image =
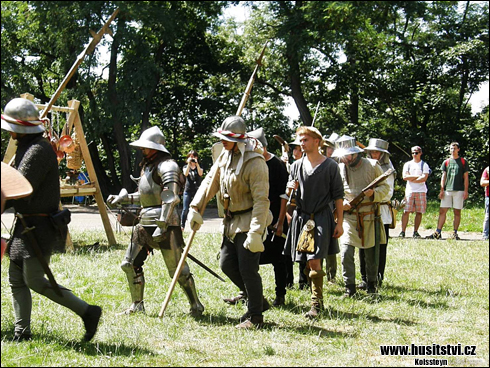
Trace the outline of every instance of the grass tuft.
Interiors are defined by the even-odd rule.
[[[2,259],[1,321],[2,366],[94,366],[101,367],[124,366],[304,366],[354,366],[413,366],[416,359],[446,359],[451,366],[489,366],[489,243],[482,241],[434,241],[392,238],[389,242],[385,279],[378,295],[374,299],[361,290],[356,298],[344,299],[340,260],[337,283],[324,285],[324,309],[316,321],[307,320],[303,315],[310,309],[310,291],[297,288],[298,268],[295,264],[295,287],[287,291],[285,306],[271,309],[264,314],[265,327],[260,330],[241,331],[234,327],[245,310],[245,305],[229,306],[222,299],[236,294],[238,289],[229,281],[221,282],[193,263],[189,262],[205,312],[200,319],[190,318],[188,301],[180,288],[176,287],[164,318],[157,317],[171,281],[160,252],[156,252],[148,257],[144,267],[146,280],[145,301],[147,313],[120,317],[115,314],[131,305],[126,277],[120,266],[130,234],[117,234],[118,246],[108,248],[102,232],[71,233],[75,246],[75,252],[53,255],[51,267],[57,281],[89,303],[103,306],[102,320],[95,338],[89,343],[81,342],[84,331],[82,320],[70,311],[33,292],[32,328],[33,338],[30,342],[12,343],[14,320],[8,274],[9,257]],[[476,345],[475,356],[416,356],[380,355],[380,345],[412,345]],[[191,253],[226,279],[219,267],[217,256],[221,240],[219,234],[198,234],[191,249]],[[260,267],[266,297],[271,301],[275,298],[274,272],[271,264]]]

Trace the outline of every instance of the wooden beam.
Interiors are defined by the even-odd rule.
[[[93,164],[85,137],[78,110],[79,101],[75,100],[69,101],[69,106],[75,108],[76,111],[72,114],[76,115],[74,119],[74,127],[79,141],[83,159],[85,163],[89,177],[92,182],[95,186],[96,190],[94,194],[102,220],[108,239],[109,245],[115,245],[116,242],[105,204],[96,175],[95,169]]]

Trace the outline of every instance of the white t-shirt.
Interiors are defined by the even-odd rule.
[[[407,172],[411,175],[415,175],[420,176],[423,174],[430,174],[430,169],[427,163],[423,161],[417,163],[412,160],[405,163],[403,169],[403,173]],[[425,182],[421,183],[414,183],[410,181],[407,181],[406,188],[406,197],[410,194],[415,192],[419,192],[426,193],[427,191],[427,187]],[[423,164],[423,169],[421,168]]]

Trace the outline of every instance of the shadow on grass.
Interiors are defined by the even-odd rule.
[[[442,287],[436,291],[430,291],[425,289],[411,288],[404,286],[399,286],[387,284],[383,284],[383,289],[392,290],[396,295],[382,295],[382,300],[404,301],[410,305],[414,306],[418,306],[426,308],[446,309],[450,308],[446,301],[434,301],[428,302],[419,298],[407,296],[406,293],[415,292],[427,294],[428,296],[439,297],[454,297],[459,295],[447,287]]]
[[[296,324],[295,326],[287,325],[282,325],[272,321],[268,320],[267,315],[270,311],[264,313],[264,326],[259,330],[271,331],[275,329],[278,329],[286,331],[294,331],[299,334],[306,335],[327,337],[331,338],[336,337],[356,337],[352,332],[343,332],[331,330],[318,326],[314,325],[315,321],[304,319],[304,323]],[[216,327],[233,327],[240,323],[240,318],[229,317],[224,313],[218,313],[214,314],[205,312],[201,317],[188,317],[192,318],[201,325]],[[324,311],[316,321],[319,322],[328,318]],[[152,314],[151,317],[158,318],[156,314]],[[297,306],[293,309],[297,310]],[[168,318],[172,318],[171,314]]]
[[[13,325],[11,330],[6,330],[2,325],[1,336],[1,341],[6,343],[10,342],[13,344],[28,344],[32,343],[36,344],[40,344],[44,343],[52,345],[57,345],[65,349],[71,349],[77,352],[81,352],[87,355],[95,356],[99,356],[102,354],[116,356],[125,356],[130,357],[135,355],[135,353],[139,353],[148,355],[153,353],[153,351],[135,346],[131,346],[123,344],[108,343],[95,341],[87,342],[68,339],[59,336],[42,334],[40,335],[33,334],[31,341],[17,342],[13,342],[14,336]]]

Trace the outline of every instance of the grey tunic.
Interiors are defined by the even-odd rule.
[[[289,181],[298,180],[299,184],[296,194],[296,208],[293,214],[290,228],[287,236],[285,252],[290,252],[293,260],[299,262],[315,259],[325,258],[329,254],[334,254],[339,253],[338,242],[332,236],[335,224],[330,203],[335,200],[342,199],[344,194],[342,181],[338,165],[333,159],[328,158],[322,163],[313,169],[309,176],[305,171],[303,162],[304,158],[292,163],[289,179]],[[316,226],[314,235],[315,241],[315,254],[310,254],[300,253],[296,252],[296,245],[299,239],[303,226],[310,217],[313,213]]]

